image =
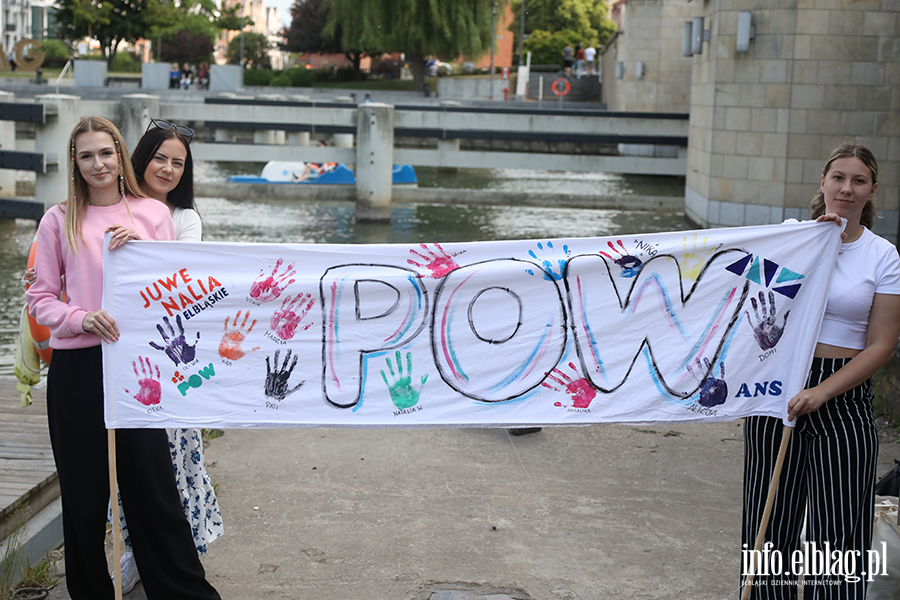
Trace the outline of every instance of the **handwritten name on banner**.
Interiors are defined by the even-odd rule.
[[[121,341],[103,347],[107,426],[114,427],[472,426],[563,425],[605,422],[650,422],[724,420],[752,414],[783,416],[787,401],[804,386],[841,237],[835,224],[804,223],[604,238],[364,246],[138,242],[105,254],[104,308],[118,320]]]

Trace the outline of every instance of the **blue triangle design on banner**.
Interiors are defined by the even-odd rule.
[[[761,284],[760,274],[759,259],[760,258],[756,257],[753,262],[746,276],[750,280],[757,284]]]
[[[793,281],[806,278],[804,277],[806,276],[792,271],[783,267],[777,278],[775,283],[781,283],[789,281]]]
[[[731,264],[726,267],[726,271],[727,270],[739,276],[743,275],[747,265],[753,257],[753,254],[747,254],[746,256]]]
[[[773,291],[779,293],[792,299],[796,296],[802,284],[795,284],[791,285],[774,288]]]
[[[775,274],[779,267],[779,265],[767,259],[763,259],[763,265],[765,274],[766,288],[770,286]]]

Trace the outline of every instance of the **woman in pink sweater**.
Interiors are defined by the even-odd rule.
[[[103,416],[101,343],[115,343],[120,335],[114,317],[101,309],[104,233],[112,234],[107,248],[114,250],[130,240],[172,240],[175,231],[166,205],[141,196],[121,135],[112,123],[100,117],[83,118],[71,133],[68,146],[70,170],[69,198],[47,212],[39,225],[36,268],[37,280],[26,293],[30,311],[37,321],[50,329],[53,352],[48,378],[47,398],[50,433],[62,496],[68,591],[73,600],[111,600],[114,595],[104,552],[104,529],[110,493],[108,480],[107,439]],[[116,430],[119,491],[128,514],[134,552],[148,599],[219,599],[216,590],[206,581],[175,486],[165,430]],[[65,284],[66,301],[60,299]]]

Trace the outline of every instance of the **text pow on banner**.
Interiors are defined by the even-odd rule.
[[[754,414],[784,417],[786,402],[804,386],[841,237],[833,223],[806,223],[608,238],[373,246],[134,242],[105,255],[104,308],[118,320],[120,341],[103,347],[107,425],[111,427],[487,426],[570,425],[591,423],[724,420]]]

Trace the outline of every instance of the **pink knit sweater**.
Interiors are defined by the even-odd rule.
[[[65,207],[53,206],[42,218],[38,231],[36,268],[37,280],[25,293],[29,309],[37,322],[49,328],[51,333],[50,347],[56,349],[75,349],[99,345],[101,341],[98,335],[84,332],[82,322],[86,315],[101,308],[103,283],[102,260],[105,229],[111,225],[121,225],[134,229],[143,240],[174,240],[174,230],[169,210],[164,204],[154,199],[128,197],[128,204],[134,221],[130,220],[124,201],[112,206],[88,206],[82,226],[86,247],[78,238],[78,252],[70,251],[65,232]],[[64,276],[66,301],[59,300]]]

